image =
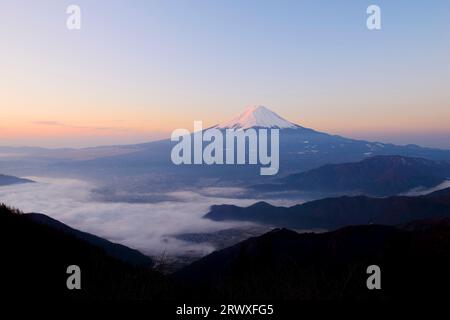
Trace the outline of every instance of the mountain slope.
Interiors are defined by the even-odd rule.
[[[88,243],[105,251],[105,253],[112,257],[134,265],[150,268],[155,264],[150,257],[144,255],[138,251],[127,247],[123,245],[115,243],[109,241],[94,235],[74,229],[54,219],[43,214],[35,213],[30,213],[25,215],[25,217],[36,223],[44,225],[68,235],[69,235]]]
[[[435,161],[418,158],[413,158],[397,156],[375,156],[357,162],[338,164],[328,164],[315,169],[300,173],[290,175],[272,184],[257,185],[253,187],[255,190],[277,192],[291,190],[315,193],[322,193],[341,194],[356,193],[375,196],[387,196],[405,192],[417,187],[431,188],[450,178],[450,161]]]
[[[387,198],[372,198],[365,196],[327,198],[289,207],[276,207],[262,201],[248,207],[240,207],[232,205],[216,205],[211,207],[210,211],[203,217],[217,221],[233,220],[240,221],[249,221],[289,228],[304,229],[334,229],[348,225],[369,224],[374,223],[378,224],[393,225],[404,223],[412,220],[425,219],[437,217],[450,217],[450,189],[448,193],[442,192],[438,194],[433,193],[427,196],[412,197],[400,196],[395,196]]]
[[[207,300],[240,299],[247,301],[262,300],[276,301],[329,300],[372,300],[403,301],[418,300],[423,301],[432,299],[447,300],[450,281],[450,229],[448,220],[437,224],[424,222],[427,228],[420,228],[420,222],[408,231],[392,227],[378,225],[347,227],[336,231],[319,234],[300,234],[284,229],[275,230],[259,237],[249,239],[232,247],[213,253],[179,271],[176,276],[187,283],[195,285],[202,298]],[[381,290],[368,290],[366,286],[367,275],[366,268],[374,264],[381,268]]]
[[[118,259],[111,255],[102,247],[75,235],[76,229],[66,233],[65,228],[60,229],[60,224],[52,222],[54,228],[49,224],[42,224],[42,216],[31,216],[24,214],[0,204],[0,250],[2,257],[0,268],[2,290],[9,299],[25,299],[58,301],[62,299],[143,299],[168,298],[175,293],[169,293],[171,285],[164,277],[150,268],[128,263]],[[67,290],[66,285],[67,274],[66,270],[69,265],[78,265],[81,269],[81,290]],[[136,252],[130,249],[132,256]],[[127,250],[123,246],[122,251]]]

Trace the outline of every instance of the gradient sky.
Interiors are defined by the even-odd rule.
[[[67,146],[86,146],[142,142],[167,136],[173,129],[182,127],[192,129],[193,120],[203,120],[207,126],[232,118],[247,106],[257,104],[265,105],[291,121],[317,130],[359,138],[398,143],[412,143],[450,148],[450,1],[380,1],[376,0],[330,1],[281,1],[217,0],[163,1],[1,0],[0,8],[0,145]],[[78,4],[82,11],[82,30],[69,32],[66,27],[66,9],[69,4]],[[380,5],[382,12],[382,31],[369,31],[366,27],[366,7],[371,4]]]

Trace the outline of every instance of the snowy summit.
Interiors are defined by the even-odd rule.
[[[216,128],[223,129],[231,128],[236,129],[246,129],[254,127],[273,128],[278,128],[282,129],[287,128],[297,128],[298,126],[284,119],[264,106],[251,106],[244,111],[241,115],[227,122],[222,123],[217,125]]]

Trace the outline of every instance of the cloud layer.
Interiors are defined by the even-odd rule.
[[[172,235],[188,232],[209,232],[239,226],[235,223],[210,221],[201,218],[213,204],[233,204],[245,206],[254,203],[255,199],[236,199],[219,197],[220,190],[211,190],[211,196],[190,191],[172,192],[165,195],[178,200],[155,203],[136,204],[119,202],[100,202],[94,199],[92,192],[97,186],[92,183],[79,180],[29,177],[38,183],[0,187],[0,201],[20,209],[25,212],[38,212],[46,214],[70,226],[140,250],[146,254],[158,255],[165,251],[169,255],[190,254],[207,254],[214,249],[211,245],[189,243],[173,238]],[[222,189],[223,193],[228,196],[237,190]],[[286,205],[291,203],[277,202]]]

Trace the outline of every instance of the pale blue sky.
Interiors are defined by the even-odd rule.
[[[450,148],[450,1],[440,1],[213,1],[101,1],[41,1],[3,0],[0,4],[0,67],[2,71],[0,105],[2,116],[0,123],[0,145],[22,144],[52,146],[79,146],[100,144],[140,142],[163,136],[179,126],[191,128],[193,120],[202,120],[210,124],[232,117],[248,105],[257,104],[265,105],[291,121],[320,130],[349,136],[402,143],[419,143]],[[371,4],[380,5],[382,12],[382,31],[369,31],[366,27],[366,7]],[[67,31],[65,8],[70,4],[80,5],[82,12],[82,30]],[[64,125],[43,127],[43,123],[53,121]]]

